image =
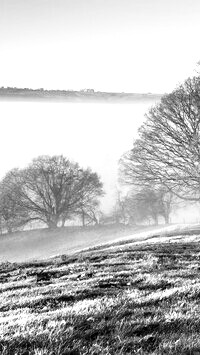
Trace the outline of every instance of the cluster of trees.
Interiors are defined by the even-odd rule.
[[[170,193],[167,194],[165,190],[161,189],[155,190],[149,187],[144,187],[139,190],[130,189],[130,190],[124,197],[118,190],[118,196],[114,207],[112,213],[113,221],[116,223],[131,224],[135,224],[140,223],[147,220],[149,224],[158,224],[159,219],[162,218],[167,225],[169,222],[169,217],[172,207],[172,194]]]
[[[0,184],[0,214],[1,228],[5,231],[9,232],[16,230],[33,221],[37,221],[45,223],[50,228],[54,228],[59,225],[64,226],[66,221],[77,216],[81,217],[83,224],[93,222],[98,223],[96,214],[98,210],[99,203],[98,198],[103,195],[103,186],[97,174],[88,169],[81,169],[77,163],[71,162],[63,156],[41,156],[36,159],[25,169],[14,169],[8,172]]]
[[[120,161],[120,175],[122,181],[137,190],[136,201],[138,196],[144,196],[140,201],[141,205],[144,197],[148,199],[148,195],[153,193],[151,201],[157,201],[153,197],[161,195],[161,200],[164,204],[151,203],[151,208],[161,211],[167,223],[168,222],[172,199],[180,199],[190,201],[200,201],[200,77],[194,77],[188,79],[181,85],[171,93],[164,96],[159,104],[149,110],[144,123],[138,131],[139,137],[134,141],[132,149],[124,154]],[[148,211],[148,202],[145,208]],[[138,205],[136,209],[140,209]],[[156,217],[151,216],[156,220]]]

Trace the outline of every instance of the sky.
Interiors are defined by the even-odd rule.
[[[45,0],[0,0],[0,86],[11,87],[77,90],[88,88],[102,91],[146,93],[168,93],[190,76],[195,74],[200,57],[199,43],[200,25],[200,0]],[[0,101],[0,121],[1,125],[0,150],[0,179],[9,169],[26,166],[35,157],[46,154],[50,155],[61,154],[80,163],[83,167],[89,166],[100,175],[107,193],[103,203],[104,209],[108,210],[112,205],[116,190],[118,161],[123,153],[132,147],[133,140],[137,135],[137,130],[144,120],[144,115],[150,106],[156,103],[113,104],[94,104],[7,102]]]
[[[10,86],[55,89],[75,89],[93,88],[98,91],[116,91],[165,93],[170,91],[180,82],[193,73],[199,60],[200,6],[200,0],[71,0],[0,0],[0,86]]]

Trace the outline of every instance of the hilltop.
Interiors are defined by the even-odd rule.
[[[65,102],[95,102],[126,103],[130,103],[140,101],[153,101],[159,100],[163,95],[159,94],[145,93],[118,93],[106,92],[94,91],[93,89],[89,89],[77,91],[67,90],[46,90],[42,88],[40,89],[19,88],[11,87],[6,88],[2,87],[0,89],[0,100],[36,100],[47,101],[49,100]]]

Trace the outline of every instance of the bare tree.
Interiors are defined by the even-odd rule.
[[[80,203],[75,213],[75,215],[79,216],[81,218],[82,224],[83,226],[93,224],[98,225],[99,223],[99,218],[101,214],[99,207],[99,201],[94,199],[89,200],[91,201],[87,201],[87,203]]]
[[[138,192],[132,191],[128,193],[124,200],[125,209],[130,221],[135,224],[142,221],[147,220],[153,220],[155,224],[158,224],[159,217],[162,216],[167,224],[169,223],[169,215],[171,211],[171,206],[170,195],[166,199],[166,194],[161,190],[155,190],[145,187]]]
[[[98,175],[91,172],[90,169],[86,169],[88,170],[83,171],[83,179],[84,187],[81,191],[80,193],[80,197],[79,201],[75,210],[75,214],[81,217],[83,227],[86,223],[89,224],[93,223],[98,224],[99,201],[99,200],[96,198],[104,195],[104,193],[102,187],[102,183],[100,183]]]
[[[128,220],[128,216],[126,208],[127,208],[126,203],[126,197],[122,195],[122,191],[120,191],[117,187],[116,190],[116,200],[113,208],[111,214],[113,217],[113,219],[117,224],[120,223],[126,224]]]
[[[136,186],[142,187],[151,185],[152,186],[163,188],[166,193],[171,192],[182,199],[196,201],[200,201],[200,77],[195,77],[187,80],[179,87],[170,94],[163,97],[160,104],[151,109],[146,116],[146,121],[139,130],[139,138],[133,143],[133,148],[122,157],[120,161],[120,171],[123,182]]]
[[[61,220],[62,223],[74,213],[84,198],[90,196],[90,198],[100,196],[102,192],[102,185],[97,174],[88,169],[85,170],[81,169],[77,163],[73,163],[62,156],[55,156],[51,157],[47,156],[41,156],[36,159],[25,169],[12,171],[4,178],[4,184],[12,197],[17,203],[19,207],[27,211],[30,220],[36,220],[41,221],[47,224],[49,228],[55,228]]]

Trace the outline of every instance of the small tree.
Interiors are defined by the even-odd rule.
[[[167,198],[166,194],[159,190],[157,191],[149,188],[145,188],[137,192],[133,191],[126,196],[124,203],[126,212],[130,222],[136,224],[145,220],[153,220],[155,224],[158,224],[158,220],[161,215],[164,219],[166,224],[170,223],[169,222],[169,215],[171,211],[171,201],[169,197]]]
[[[116,224],[121,223],[126,224],[127,222],[128,216],[126,208],[127,208],[126,203],[126,197],[123,196],[121,191],[117,189],[116,190],[116,201],[112,210],[111,214]]]
[[[92,223],[98,224],[98,217],[97,217],[99,209],[99,202],[97,198],[104,195],[103,189],[102,188],[102,184],[99,180],[99,178],[97,174],[96,173],[92,173],[90,169],[86,169],[88,170],[83,171],[83,177],[82,175],[83,183],[83,188],[81,189],[79,201],[78,200],[77,206],[75,210],[75,214],[79,216],[81,218],[83,226],[87,223],[91,224]]]
[[[76,215],[77,215],[81,218],[82,224],[83,226],[91,224],[95,224],[95,225],[99,224],[99,218],[101,214],[99,207],[99,201],[94,199],[95,200],[87,201],[90,203],[84,204],[80,204],[77,209],[76,211]]]

